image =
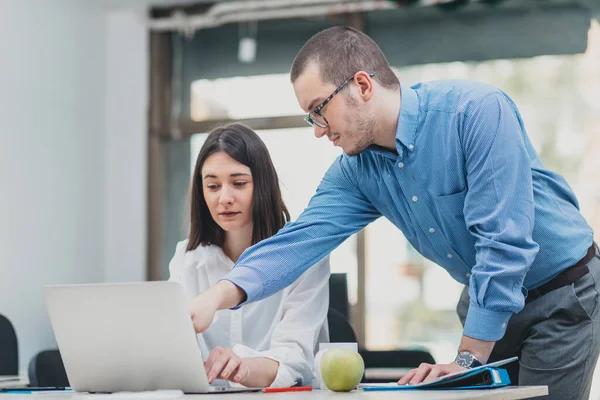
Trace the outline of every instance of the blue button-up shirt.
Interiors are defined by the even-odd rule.
[[[265,298],[289,285],[309,267],[325,256],[348,237],[383,215],[400,229],[411,244],[423,255],[447,270],[454,279],[469,286],[470,303],[463,334],[477,339],[493,341],[503,337],[509,318],[523,308],[528,289],[536,288],[582,258],[593,241],[593,232],[579,212],[578,203],[571,189],[561,176],[544,168],[526,133],[522,119],[514,103],[505,93],[489,85],[467,81],[438,81],[401,88],[401,110],[396,135],[396,153],[372,146],[357,156],[342,155],[330,167],[306,209],[295,222],[288,223],[278,234],[246,250],[226,278],[245,290],[249,302]]]

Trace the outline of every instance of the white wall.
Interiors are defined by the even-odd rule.
[[[106,69],[107,73],[106,100],[106,183],[105,202],[106,206],[105,231],[105,281],[140,281],[146,279],[146,245],[147,153],[148,66],[148,36],[144,23],[145,7],[110,11],[107,16],[107,46]]]
[[[25,369],[31,357],[40,350],[56,347],[41,290],[45,284],[79,283],[121,280],[142,280],[145,276],[145,158],[146,150],[145,139],[147,67],[147,40],[139,12],[123,10],[112,11],[86,0],[1,0],[0,5],[0,175],[0,313],[6,315],[15,325],[19,341],[21,370]]]

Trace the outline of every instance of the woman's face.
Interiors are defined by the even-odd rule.
[[[204,197],[212,217],[215,221],[224,231],[229,232],[245,228],[252,224],[253,180],[250,168],[232,158],[224,152],[217,152],[209,156],[204,163],[201,171]]]

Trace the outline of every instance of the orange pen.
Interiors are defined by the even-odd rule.
[[[298,387],[277,388],[267,388],[263,389],[263,392],[268,393],[286,392],[303,391],[312,391],[312,387],[308,386],[296,386]]]

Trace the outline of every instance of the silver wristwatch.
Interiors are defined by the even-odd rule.
[[[457,365],[462,367],[465,368],[474,368],[482,365],[482,363],[471,353],[467,351],[462,351],[457,354],[457,355],[454,361]]]

